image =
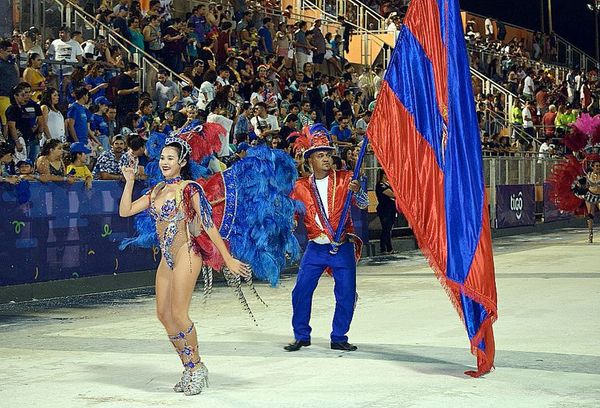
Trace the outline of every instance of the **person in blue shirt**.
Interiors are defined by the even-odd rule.
[[[106,96],[106,89],[109,85],[105,78],[105,72],[103,66],[96,62],[96,63],[91,64],[87,71],[87,73],[83,80],[84,83],[87,89],[89,89],[91,96],[95,99]]]
[[[330,132],[334,143],[341,144],[351,144],[355,142],[355,139],[349,126],[349,117],[343,116],[339,119],[339,123],[333,126]]]
[[[261,50],[271,54],[273,53],[273,43],[272,36],[273,24],[271,18],[265,17],[263,20],[263,26],[258,30],[258,34],[260,38],[259,43],[259,47]]]
[[[66,121],[69,140],[73,142],[80,142],[87,146],[90,138],[98,143],[94,133],[90,130],[89,122],[92,116],[90,111],[86,107],[89,101],[89,91],[83,87],[79,87],[73,91],[76,100],[69,108],[67,112],[67,117]]]
[[[109,107],[113,105],[106,97],[102,96],[94,99],[94,104],[98,107],[98,111],[92,115],[90,126],[90,130],[94,131],[104,151],[110,150],[110,146],[109,127],[108,122],[106,118],[106,114]]]

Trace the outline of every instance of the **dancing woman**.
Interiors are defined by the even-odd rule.
[[[589,231],[588,243],[593,243],[593,227],[594,217],[597,209],[600,210],[600,160],[594,160],[591,164],[591,171],[586,176],[586,183],[587,191],[583,196],[586,205],[587,213],[587,224]]]
[[[148,209],[156,225],[162,256],[156,275],[156,292],[157,314],[180,358],[184,368],[181,380],[174,386],[174,390],[189,395],[199,394],[208,384],[208,370],[201,360],[198,349],[197,332],[189,316],[189,309],[192,295],[203,264],[203,256],[208,254],[194,239],[204,230],[223,258],[225,265],[233,274],[248,278],[252,274],[249,266],[232,257],[212,220],[212,209],[200,185],[192,181],[189,166],[191,148],[187,142],[177,137],[168,137],[160,155],[159,166],[165,181],[157,184],[146,194],[132,203],[132,195],[135,177],[133,168],[127,167],[122,170],[126,181],[119,209],[120,216],[129,217]]]

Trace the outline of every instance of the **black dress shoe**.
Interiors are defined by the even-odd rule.
[[[293,343],[288,344],[290,345],[284,346],[284,350],[291,352],[293,351],[297,351],[302,347],[306,347],[311,345],[311,341],[301,340],[297,340]]]
[[[350,351],[356,351],[358,347],[354,345],[347,342],[331,342],[331,349],[335,350]]]

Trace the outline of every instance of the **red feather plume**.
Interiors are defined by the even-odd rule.
[[[575,195],[571,189],[574,182],[585,174],[583,168],[582,164],[574,155],[569,155],[562,161],[554,165],[550,176],[547,181],[549,182],[550,186],[549,194],[551,199],[560,210],[573,213],[580,215],[585,213],[585,208],[584,201]]]
[[[204,124],[196,126],[187,131],[181,133],[177,136],[188,142],[192,151],[190,155],[191,159],[199,163],[203,158],[220,151],[222,147],[220,136],[226,134],[226,130],[220,124],[214,123],[204,123]]]

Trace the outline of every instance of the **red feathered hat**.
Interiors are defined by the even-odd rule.
[[[297,138],[294,143],[295,150],[301,149],[305,152],[303,154],[305,159],[309,157],[313,152],[324,150],[334,151],[336,148],[330,145],[330,136],[326,128],[321,124],[315,124],[313,125],[304,127],[303,131]]]

